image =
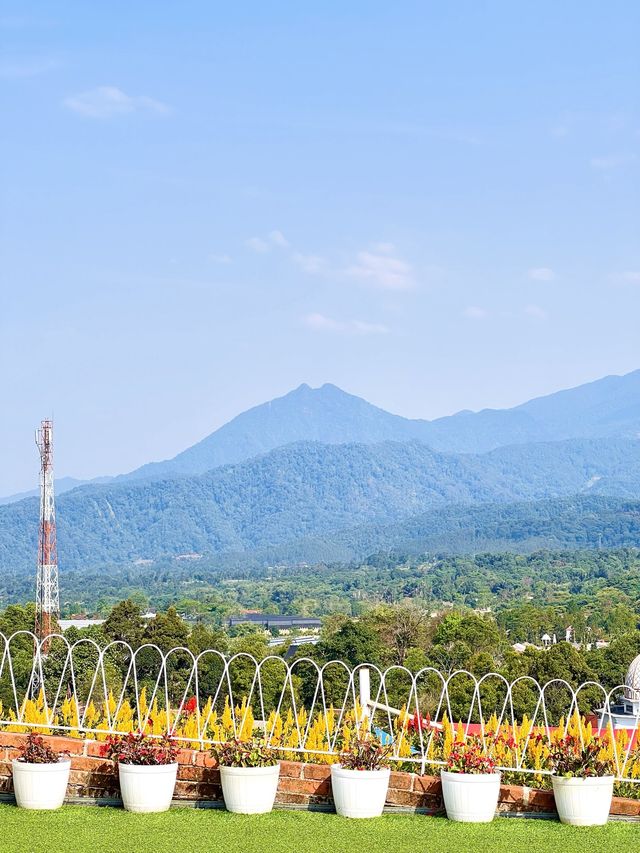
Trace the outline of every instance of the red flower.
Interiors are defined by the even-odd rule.
[[[195,712],[197,708],[197,696],[192,696],[184,705],[184,710],[187,714],[191,714]]]
[[[414,730],[419,732],[426,729],[430,727],[431,723],[430,714],[425,717],[421,717],[417,711],[412,717],[409,717],[407,725],[410,730]]]

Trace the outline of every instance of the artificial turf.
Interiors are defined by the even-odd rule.
[[[575,828],[562,825],[555,821],[500,818],[487,825],[455,824],[445,819],[415,815],[388,815],[372,820],[349,820],[329,814],[279,810],[268,815],[240,816],[217,810],[178,808],[162,814],[139,815],[108,807],[67,806],[56,812],[38,812],[22,810],[12,805],[0,805],[0,853],[202,853],[234,853],[239,850],[248,853],[357,853],[450,853],[537,853],[563,851],[603,853],[637,848],[639,828],[637,824],[614,822],[595,828]]]

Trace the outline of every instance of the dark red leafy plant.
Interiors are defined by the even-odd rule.
[[[390,756],[393,750],[393,744],[384,747],[378,740],[371,738],[359,738],[347,749],[341,752],[339,758],[341,767],[348,770],[370,771],[383,769],[389,765]]]
[[[454,742],[446,761],[446,770],[453,773],[474,774],[491,774],[496,772],[496,765],[494,760],[486,751],[482,738],[478,737],[469,737],[465,740]]]
[[[129,733],[125,735],[109,735],[101,748],[101,755],[118,763],[145,766],[167,765],[175,762],[177,755],[177,747],[174,739],[167,735],[160,738],[154,738],[141,731]]]
[[[18,760],[25,763],[36,764],[49,764],[58,763],[60,759],[68,757],[68,752],[56,752],[49,746],[45,742],[43,737],[32,730],[27,736],[24,742],[19,748],[19,755]]]
[[[588,743],[583,744],[578,736],[567,735],[552,746],[549,758],[549,764],[554,773],[560,776],[581,778],[600,777],[613,774],[613,762],[607,758],[600,758],[600,752],[608,747],[608,741],[604,738],[595,737]]]
[[[263,740],[258,738],[252,738],[247,740],[235,739],[211,747],[211,753],[217,760],[219,765],[225,767],[249,768],[275,766],[279,760],[274,751],[268,748]]]

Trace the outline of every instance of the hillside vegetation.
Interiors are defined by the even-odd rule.
[[[453,508],[430,519],[417,520],[395,531],[384,527],[448,505],[494,505],[562,498],[580,493],[640,499],[640,442],[620,439],[571,441],[503,448],[484,455],[441,454],[418,442],[357,445],[294,444],[241,464],[218,468],[200,476],[85,486],[60,496],[58,503],[58,541],[63,565],[74,568],[191,553],[251,555],[256,549],[271,549],[297,542],[297,559],[315,560],[313,549],[304,557],[304,546],[316,537],[356,555],[394,541],[400,546],[415,539],[417,546],[467,550],[474,547],[468,535],[470,510]],[[0,507],[0,569],[33,570],[38,506],[35,498]],[[544,507],[510,512],[507,539],[536,541],[544,532]],[[497,507],[485,517],[478,517],[480,539],[492,542],[505,538]],[[630,544],[620,532],[620,525],[636,526],[633,511],[618,523],[619,544]],[[353,535],[339,532],[364,526],[370,529]]]

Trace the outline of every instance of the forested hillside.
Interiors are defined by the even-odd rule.
[[[62,565],[71,568],[113,564],[194,552],[256,562],[256,548],[267,563],[292,558],[298,561],[359,556],[376,548],[413,544],[411,549],[474,550],[473,538],[496,547],[515,542],[534,548],[542,544],[596,544],[595,532],[601,521],[586,526],[580,510],[564,510],[569,527],[579,522],[583,531],[568,538],[561,532],[562,518],[552,519],[553,510],[539,507],[514,509],[501,519],[499,505],[570,497],[579,494],[640,498],[640,442],[622,439],[573,441],[503,448],[483,455],[437,453],[419,442],[354,445],[294,444],[241,464],[218,468],[199,476],[82,487],[61,496],[58,502],[58,542]],[[35,561],[36,499],[0,507],[0,568],[31,572]],[[594,511],[606,513],[615,544],[633,544],[636,522],[635,509],[625,510],[618,523],[610,518],[613,505],[597,505]],[[442,514],[413,521],[403,529],[389,526],[439,508]],[[471,533],[473,513],[483,504],[495,505],[477,518],[478,529]],[[324,544],[318,551],[318,536]]]
[[[108,573],[100,569],[63,570],[61,577],[61,604],[64,617],[74,613],[105,613],[122,597],[132,597],[145,609],[162,609],[173,604],[184,614],[218,626],[224,624],[228,616],[249,608],[271,613],[323,616],[334,614],[359,615],[382,604],[409,604],[428,612],[452,607],[489,608],[514,634],[513,640],[536,640],[535,631],[546,621],[557,630],[570,625],[584,633],[587,626],[598,627],[608,635],[633,628],[640,622],[640,549],[609,550],[539,551],[530,554],[481,552],[474,555],[407,555],[378,553],[357,561],[293,567],[223,569],[207,558],[194,562],[163,559],[150,565],[113,567]],[[0,575],[0,607],[11,602],[30,602],[33,597],[34,577],[9,573]],[[509,613],[517,610],[517,622]]]

